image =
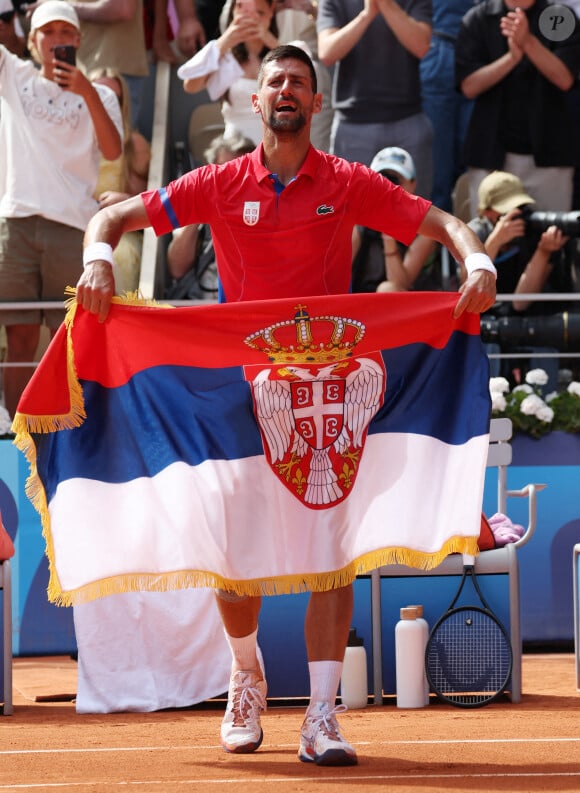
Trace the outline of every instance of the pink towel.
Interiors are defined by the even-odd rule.
[[[512,523],[509,517],[501,513],[494,513],[488,520],[496,541],[497,546],[502,546],[516,541],[523,536],[525,530],[521,525]]]

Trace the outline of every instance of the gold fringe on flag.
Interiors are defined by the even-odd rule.
[[[439,551],[432,553],[419,552],[402,547],[381,549],[364,555],[338,571],[256,579],[238,580],[227,579],[208,571],[191,570],[166,573],[133,573],[99,580],[74,590],[64,592],[56,586],[56,576],[48,590],[49,600],[59,606],[70,606],[84,603],[110,595],[144,591],[155,592],[165,592],[197,587],[223,589],[239,595],[254,596],[268,596],[299,593],[309,591],[325,591],[350,585],[357,576],[368,574],[373,570],[388,564],[402,564],[422,570],[430,570],[437,566],[451,553],[469,554],[474,556],[478,554],[477,538],[457,536],[449,539]]]

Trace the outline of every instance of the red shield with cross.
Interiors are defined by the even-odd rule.
[[[344,419],[344,408],[345,380],[342,379],[302,381],[291,383],[291,405],[297,432],[312,449],[324,449],[334,443],[342,431]]]

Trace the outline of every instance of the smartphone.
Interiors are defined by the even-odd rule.
[[[77,65],[76,64],[76,48],[71,45],[61,45],[53,47],[53,52],[55,59],[62,61],[73,66]]]

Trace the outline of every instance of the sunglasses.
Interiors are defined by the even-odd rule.
[[[15,15],[15,11],[5,11],[7,12],[0,13],[0,21],[6,24],[10,23],[14,17]]]

